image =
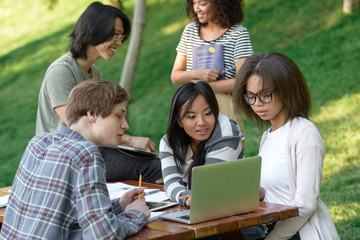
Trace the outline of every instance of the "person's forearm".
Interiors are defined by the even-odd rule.
[[[234,77],[233,79],[220,80],[208,82],[214,92],[225,93],[232,93],[234,89],[235,81]],[[199,79],[195,73],[197,72],[193,70],[189,71],[177,71],[172,73],[171,78],[173,84],[182,84],[189,81],[194,80],[199,80]]]
[[[192,80],[196,80],[196,77],[193,70],[189,71],[179,71],[181,70],[172,72],[171,76],[171,80],[174,85],[179,85]]]
[[[161,139],[159,148],[162,172],[164,181],[164,190],[167,194],[170,199],[174,201],[179,201],[176,198],[179,193],[179,192],[183,192],[187,190],[185,186],[183,185],[181,181],[182,177],[177,166],[174,158],[172,149],[170,147],[166,142],[164,139]]]
[[[66,112],[67,105],[62,105],[64,106],[55,107],[54,109],[57,114],[62,121],[63,121],[66,126],[68,126],[68,123],[65,112]]]
[[[121,139],[120,141],[120,145],[136,148],[146,151],[153,152],[155,152],[156,148],[156,144],[148,137],[135,136],[131,136],[126,134],[124,134]]]
[[[223,93],[232,93],[234,89],[235,79],[233,78],[234,79],[219,80],[211,82],[209,84],[213,90],[214,92]]]

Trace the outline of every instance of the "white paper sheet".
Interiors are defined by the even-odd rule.
[[[0,197],[0,207],[5,207],[7,204],[9,197],[9,195],[5,195],[5,196]]]
[[[155,193],[148,195],[150,194],[145,195],[145,201],[152,202],[161,202],[169,199],[164,191],[160,191],[156,193]]]
[[[153,221],[157,219],[162,214],[166,212],[151,212],[151,215],[148,221]]]
[[[110,198],[112,200],[117,198],[121,198],[126,192],[132,189],[137,188],[137,186],[133,186],[119,182],[117,183],[107,183],[107,187],[109,192]],[[153,189],[145,188],[144,190],[146,194],[145,199],[150,196],[154,194],[158,193],[161,191],[158,189]],[[164,197],[160,198],[163,199],[163,198]],[[162,201],[164,200],[159,200]]]

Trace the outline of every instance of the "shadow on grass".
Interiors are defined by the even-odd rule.
[[[315,110],[332,100],[337,100],[343,97],[344,94],[360,93],[360,87],[358,83],[360,74],[359,62],[360,54],[356,49],[360,49],[360,44],[359,40],[360,34],[360,10],[357,15],[351,16],[342,16],[337,22],[313,35],[310,35],[304,38],[300,38],[291,46],[286,50],[291,52],[295,60],[304,74],[306,78],[312,95],[312,99],[317,99],[312,103]],[[326,81],[319,81],[319,79],[326,79]]]
[[[249,30],[254,49],[257,52],[279,51],[294,60],[301,69],[307,80],[313,99],[317,99],[313,103],[315,111],[329,100],[335,100],[341,98],[344,93],[352,93],[359,92],[360,88],[358,82],[360,74],[359,62],[360,56],[360,44],[359,40],[360,34],[360,7],[351,15],[344,15],[342,12],[342,3],[335,0],[323,0],[308,2],[305,5],[303,1],[285,1],[280,0],[265,2],[261,4],[251,1],[246,2],[246,20],[244,24]],[[328,79],[325,81],[319,81],[319,79]]]
[[[2,113],[0,117],[0,161],[1,163],[0,186],[9,185],[12,183],[12,179],[16,171],[18,164],[28,142],[35,135],[35,127],[38,92],[45,72],[48,66],[59,56],[66,52],[67,42],[63,49],[59,50],[59,41],[70,33],[72,26],[69,26],[51,35],[46,37],[29,43],[0,57],[0,65],[4,66],[0,74],[0,87],[1,91],[0,98],[0,110]]]
[[[17,77],[29,73],[29,75],[39,73],[43,75],[50,63],[55,60],[53,55],[59,55],[67,50],[65,48],[60,52],[54,53],[58,49],[55,47],[59,46],[59,42],[61,38],[67,37],[70,33],[73,26],[69,26],[53,34],[48,36],[29,43],[6,54],[0,57],[0,65],[5,66],[5,71],[1,73],[2,78],[0,84],[0,88],[2,89],[13,85],[17,85],[19,81]],[[22,68],[17,67],[13,70],[14,65],[18,65]],[[43,52],[44,48],[51,52]],[[65,43],[68,44],[68,41]],[[9,72],[7,70],[8,68]]]
[[[321,186],[321,197],[329,209],[332,209],[332,215],[341,239],[359,239],[356,237],[360,236],[360,215],[359,217],[360,207],[359,203],[360,195],[360,190],[359,186],[360,180],[360,165],[356,163],[356,165],[344,167],[338,172],[327,179]]]

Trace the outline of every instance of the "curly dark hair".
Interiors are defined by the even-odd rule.
[[[243,20],[244,16],[244,4],[243,0],[209,0],[209,1],[211,5],[211,9],[216,12],[217,20],[218,18],[218,23],[221,27],[226,28],[228,28],[237,23],[239,23]],[[191,19],[193,19],[198,23],[196,24],[201,25],[198,18],[196,13],[194,11],[193,4],[194,0],[187,0],[186,5],[187,16]]]

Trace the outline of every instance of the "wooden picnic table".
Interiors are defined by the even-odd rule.
[[[136,235],[126,238],[128,240],[136,240],[140,239],[153,240],[178,240],[194,239],[214,235],[221,235],[223,239],[241,239],[238,230],[245,228],[274,222],[297,216],[298,216],[298,209],[297,207],[268,203],[260,201],[258,210],[253,212],[223,218],[196,224],[189,225],[160,219],[150,222]],[[143,183],[142,187],[153,188],[163,190],[163,186],[161,185],[147,183]],[[171,212],[183,210],[184,208],[178,205],[178,206],[167,208],[165,212]],[[0,222],[3,222],[5,212],[5,208],[0,208]],[[122,181],[123,183],[137,186],[139,182],[130,180],[128,181]],[[10,187],[0,188],[0,189],[6,191],[10,189]],[[0,196],[6,195],[7,193],[1,190]]]

